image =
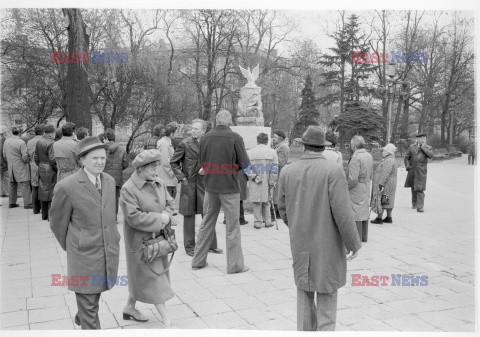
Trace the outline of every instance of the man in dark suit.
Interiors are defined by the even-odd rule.
[[[101,143],[97,137],[89,137],[82,140],[79,144],[79,155],[83,168],[59,182],[56,186],[49,215],[51,229],[63,249],[67,251],[67,261],[68,275],[70,282],[68,289],[76,293],[78,312],[75,317],[75,323],[85,329],[101,329],[98,313],[101,293],[112,288],[118,280],[117,276],[119,260],[119,245],[120,235],[116,226],[115,197],[115,180],[110,175],[103,173],[106,160],[105,144]]]
[[[184,247],[187,254],[193,257],[195,245],[195,214],[203,214],[203,205],[205,192],[204,177],[198,173],[201,167],[199,159],[200,143],[201,138],[205,133],[207,125],[205,121],[196,119],[192,122],[192,137],[188,137],[178,145],[170,161],[171,167],[176,177],[181,184],[179,212],[184,218]],[[214,232],[214,236],[210,248],[210,252],[219,254],[223,252],[220,248],[218,250],[216,233]]]

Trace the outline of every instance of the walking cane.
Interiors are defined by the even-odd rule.
[[[273,211],[274,221],[276,226],[276,230],[279,230],[277,221],[276,217],[276,213],[273,201],[273,193],[270,193],[270,202],[272,209],[273,207]]]

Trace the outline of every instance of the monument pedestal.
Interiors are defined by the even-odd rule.
[[[257,144],[257,138],[258,134],[263,133],[267,134],[269,139],[268,143],[269,147],[271,143],[271,128],[269,127],[249,125],[238,125],[236,126],[230,126],[231,130],[237,133],[242,137],[244,141],[245,147],[248,150],[256,146]]]
[[[263,117],[247,117],[241,116],[236,118],[237,126],[264,126],[264,121]]]

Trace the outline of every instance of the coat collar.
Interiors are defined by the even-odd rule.
[[[322,153],[324,152],[320,152],[318,153],[305,153],[301,156],[300,160],[307,159],[312,159],[321,158],[325,159],[325,158]]]
[[[78,182],[84,186],[84,188],[88,190],[97,200],[102,202],[102,204],[111,197],[109,195],[109,191],[106,187],[106,182],[104,173],[100,173],[101,185],[102,192],[101,194],[90,180],[87,175],[83,168],[77,171]]]
[[[132,182],[134,183],[136,187],[140,190],[144,187],[145,184],[150,183],[140,177],[137,173],[138,172],[134,171],[131,177]],[[155,184],[159,184],[159,182],[158,180],[154,180]]]
[[[357,149],[354,153],[354,154],[361,153],[365,153],[366,151],[366,149],[364,148],[360,148],[362,149]]]

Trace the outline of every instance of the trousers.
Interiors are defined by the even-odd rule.
[[[227,268],[227,273],[230,274],[238,272],[242,270],[244,266],[244,260],[241,243],[241,236],[239,218],[240,193],[224,194],[205,192],[204,205],[203,204],[204,217],[197,236],[197,241],[192,262],[192,267],[204,267],[206,264],[207,256],[213,240],[215,228],[221,206],[224,210],[226,219],[226,246]]]
[[[76,297],[77,305],[78,312],[75,319],[77,320],[77,316],[83,330],[96,329],[101,329],[101,327],[98,313],[99,309],[99,305],[100,293],[91,294],[75,293]]]
[[[267,224],[271,222],[270,203],[270,202],[266,201],[268,202],[253,202],[254,224],[255,227],[261,227],[263,221]]]
[[[51,201],[41,201],[41,206],[42,220],[48,220],[49,218],[49,212],[51,204]]]
[[[183,229],[184,241],[184,247],[186,252],[193,252],[195,247],[195,215],[184,215]],[[210,249],[218,249],[217,242],[217,237],[214,229],[213,240]]]
[[[37,186],[32,186],[32,201],[33,213],[36,214],[40,213],[41,207],[41,203],[39,199],[38,198],[38,191],[39,187]]]
[[[17,200],[17,189],[19,185],[21,190],[24,202],[24,207],[31,206],[31,188],[30,181],[18,182],[15,179],[14,175],[12,174],[10,181],[9,200],[9,204],[16,204]]]
[[[297,331],[334,331],[336,324],[337,302],[337,291],[330,293],[322,293],[306,291],[297,288]],[[315,299],[315,294],[316,296],[316,302]]]
[[[414,191],[414,189],[415,188],[411,187],[412,199],[412,206],[418,209],[423,209],[424,207],[424,203],[425,195],[424,191]]]

